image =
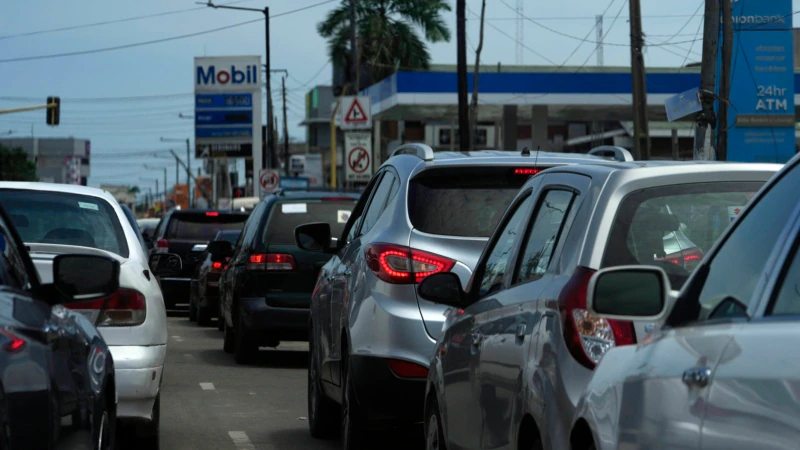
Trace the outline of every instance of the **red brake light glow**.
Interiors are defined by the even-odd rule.
[[[206,216],[213,217],[217,217],[219,216],[219,212],[213,211],[205,212]]]
[[[514,169],[514,174],[517,175],[534,175],[539,174],[540,170],[536,168],[518,168]]]
[[[666,255],[665,257],[659,259],[668,261],[673,264],[681,266],[688,270],[693,271],[699,263],[704,255],[700,249],[696,247],[695,247]]]
[[[212,269],[215,270],[219,270],[223,268],[223,264],[220,262],[213,262],[212,265]]]
[[[120,288],[109,297],[93,300],[68,304],[66,306],[73,310],[88,312],[91,320],[95,321],[98,326],[132,326],[144,323],[146,316],[146,301],[145,296],[140,292],[132,289]]]
[[[9,331],[4,329],[0,329],[0,333],[10,340],[4,347],[6,351],[13,353],[22,350],[26,344],[25,340],[21,338],[13,333]]]
[[[293,256],[289,254],[251,254],[247,266],[247,270],[254,271],[279,271],[286,272],[296,270],[296,265]]]
[[[393,359],[389,359],[388,362],[389,367],[395,375],[401,378],[427,378],[429,370],[427,367],[414,363],[406,361]]]
[[[168,240],[161,238],[163,239],[158,240],[156,246],[160,249],[168,249],[169,247],[169,245]]]
[[[450,271],[455,264],[453,260],[434,254],[402,246],[390,244],[369,244],[366,249],[366,257],[368,266],[380,279],[393,284],[408,284],[419,283],[426,277],[436,273]]]

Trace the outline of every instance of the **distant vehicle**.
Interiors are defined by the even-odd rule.
[[[797,193],[800,188],[800,156],[795,156],[762,188],[746,208],[738,208],[738,216],[684,284],[674,284],[660,265],[609,267],[592,275],[587,294],[587,310],[603,320],[642,321],[654,323],[653,333],[637,345],[609,349],[578,399],[577,412],[571,419],[570,447],[575,450],[636,448],[797,449],[800,436],[800,418],[797,363],[800,353],[794,343],[800,339],[800,204]]]
[[[588,383],[597,364],[615,347],[629,346],[644,341],[652,324],[646,321],[627,322],[597,317],[588,311],[586,293],[593,273],[610,266],[656,265],[664,269],[676,287],[681,286],[726,229],[737,209],[744,209],[752,196],[780,169],[780,165],[694,162],[608,162],[551,168],[529,179],[510,204],[481,255],[469,285],[462,291],[462,281],[451,273],[433,274],[419,285],[420,297],[452,309],[443,317],[445,324],[430,364],[424,408],[428,448],[460,448],[482,441],[484,448],[569,449],[569,430],[579,396]],[[645,448],[662,446],[654,442]]]
[[[157,448],[159,440],[160,406],[160,391],[167,346],[167,327],[163,296],[156,277],[156,268],[152,267],[136,233],[126,217],[124,210],[110,194],[99,189],[75,185],[19,182],[0,182],[0,198],[27,247],[43,282],[50,282],[53,261],[57,255],[68,253],[107,256],[120,262],[119,289],[107,300],[81,303],[75,307],[95,324],[114,355],[118,404],[117,415],[123,432],[132,431],[126,439],[138,448]]]
[[[182,258],[182,271],[174,276],[160,279],[163,291],[167,309],[174,309],[175,305],[179,303],[189,304],[190,300],[191,282],[195,269],[205,249],[194,250],[195,245],[206,245],[219,230],[241,230],[248,217],[247,213],[232,211],[202,210],[181,210],[173,209],[165,215],[153,238],[156,243],[154,252],[176,254]]]
[[[251,214],[234,249],[229,242],[219,241],[209,243],[209,250],[218,262],[230,257],[228,267],[223,273],[220,291],[222,295],[223,324],[225,333],[224,350],[234,354],[235,361],[241,364],[249,362],[260,346],[277,347],[281,341],[304,341],[308,339],[309,304],[321,267],[330,259],[329,255],[303,250],[295,243],[295,228],[309,222],[321,222],[338,231],[343,228],[357,200],[358,195],[333,192],[317,192],[299,191],[267,196]]]
[[[103,450],[113,448],[116,425],[114,421],[117,413],[114,362],[107,345],[93,324],[81,314],[63,307],[79,307],[84,302],[106,301],[117,289],[119,264],[115,259],[104,256],[62,254],[52,260],[50,277],[54,284],[42,284],[24,244],[5,211],[0,206],[0,249],[4,257],[0,258],[0,404],[0,449],[43,449],[60,448],[62,417],[71,417],[73,432],[83,448]],[[84,276],[91,271],[92,277]]]
[[[219,287],[221,274],[227,266],[226,257],[217,261],[205,246],[195,246],[196,250],[200,251],[199,247],[203,247],[203,253],[199,260],[201,262],[196,267],[192,280],[192,287],[190,305],[189,320],[197,322],[198,326],[208,326],[212,318],[221,318],[220,291]],[[217,232],[211,242],[222,240],[226,241],[232,245],[236,245],[242,230],[226,230]],[[221,319],[218,327],[222,330]]]

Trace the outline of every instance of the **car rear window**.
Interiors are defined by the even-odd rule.
[[[294,231],[296,227],[308,223],[321,222],[330,223],[332,236],[340,236],[357,200],[314,200],[296,200],[279,202],[273,205],[265,230],[263,240],[268,245],[295,245]]]
[[[519,170],[512,167],[470,167],[427,170],[411,180],[408,195],[409,216],[413,227],[424,233],[465,237],[489,237],[506,209],[523,185],[537,170],[531,167]]]
[[[171,239],[197,241],[202,241],[206,242],[212,240],[217,232],[227,230],[241,230],[246,222],[248,216],[244,214],[229,214],[221,213],[210,215],[206,213],[182,213],[180,214],[174,214],[171,219],[165,237]]]
[[[238,242],[238,239],[241,233],[239,232],[237,233],[223,233],[218,236],[217,235],[217,240],[221,240],[226,241],[234,245]]]
[[[79,194],[47,191],[5,189],[0,191],[0,201],[6,209],[25,243],[33,243],[71,245],[101,249],[127,258],[130,253],[125,236],[117,214],[109,202],[101,198]]]
[[[679,289],[730,224],[742,211],[764,182],[720,182],[716,183],[699,183],[649,188],[632,193],[625,197],[618,210],[603,257],[602,267],[625,265],[656,265],[664,268],[670,278],[673,289]]]

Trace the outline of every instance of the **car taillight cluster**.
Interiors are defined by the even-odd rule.
[[[222,262],[213,262],[212,265],[212,271],[216,272],[220,272],[223,270],[223,266],[224,267]]]
[[[77,311],[87,314],[94,323],[98,326],[134,326],[144,323],[146,316],[146,301],[145,296],[140,292],[132,289],[120,288],[110,297],[65,305],[71,309]]]
[[[169,243],[167,239],[162,239],[164,238],[157,240],[156,247],[159,249],[168,249],[169,247]]]
[[[701,250],[696,247],[691,248],[674,253],[669,254],[662,258],[658,258],[661,260],[665,260],[676,265],[681,266],[690,272],[694,270],[700,262],[704,256]]]
[[[635,333],[632,322],[612,320],[595,316],[587,310],[587,292],[589,282],[594,271],[580,266],[564,288],[559,302],[561,309],[563,331],[566,344],[573,357],[580,363],[589,369],[593,369],[610,349],[616,346],[631,345],[636,343]]]
[[[25,347],[26,343],[24,339],[20,337],[8,330],[4,329],[0,329],[0,333],[6,338],[8,339],[8,342],[4,344],[3,348],[10,353],[14,353],[20,351]]]
[[[414,363],[402,360],[390,359],[387,361],[391,371],[398,377],[403,378],[427,378],[429,370],[427,367]]]
[[[270,253],[268,254],[254,254],[250,255],[246,268],[250,271],[288,272],[296,270],[296,265],[293,256],[288,254],[276,254]]]
[[[390,244],[369,244],[365,250],[368,267],[382,280],[394,284],[412,284],[421,282],[425,277],[437,273],[450,271],[456,262],[442,256],[402,246]]]

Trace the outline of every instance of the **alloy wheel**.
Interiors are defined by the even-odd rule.
[[[436,414],[432,414],[429,420],[427,429],[426,438],[426,450],[440,450],[441,447],[439,439],[440,435],[439,426],[439,422]]]

